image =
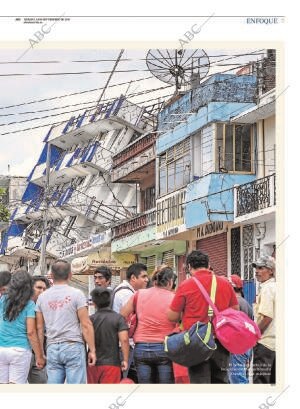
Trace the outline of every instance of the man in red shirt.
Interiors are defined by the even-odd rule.
[[[192,278],[182,281],[171,304],[167,314],[170,321],[178,321],[182,318],[182,323],[185,330],[190,328],[195,322],[199,321],[204,323],[208,322],[208,305],[198,287]],[[216,339],[217,346],[216,350],[210,359],[198,365],[189,367],[189,375],[191,383],[199,383],[204,384],[229,383],[228,376],[228,370],[230,354]],[[196,250],[191,252],[187,258],[186,264],[191,275],[199,280],[210,295],[211,288],[212,276],[213,272],[209,268],[209,260],[208,256],[200,251]],[[226,278],[220,276],[216,276],[217,284],[215,300],[215,304],[220,311],[230,307],[239,310],[238,302],[232,286]]]

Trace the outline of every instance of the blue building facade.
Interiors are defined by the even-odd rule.
[[[234,220],[234,186],[251,182],[256,178],[256,128],[243,122],[232,124],[231,119],[237,115],[256,106],[257,80],[256,75],[239,75],[217,74],[205,81],[196,89],[190,91],[180,97],[174,98],[159,115],[158,128],[158,136],[156,144],[157,161],[156,165],[157,207],[157,238],[163,236],[170,240],[186,239],[187,252],[193,249],[201,249],[209,255],[213,268],[217,274],[241,273],[240,235],[233,224]]]

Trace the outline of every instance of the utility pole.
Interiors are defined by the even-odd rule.
[[[39,270],[41,275],[47,275],[46,266],[46,256],[47,234],[48,215],[49,203],[49,188],[50,188],[49,184],[50,180],[51,146],[50,141],[47,144],[47,148],[46,171],[46,182],[44,190],[44,195],[45,209],[43,210],[43,214],[42,218],[43,222],[42,239],[41,244],[41,248],[39,264]]]
[[[111,79],[118,64],[125,50],[123,49],[122,48],[117,59],[115,62],[114,66],[105,85],[100,96],[98,100],[97,105],[99,104],[108,86]]]

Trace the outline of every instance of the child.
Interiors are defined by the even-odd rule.
[[[89,366],[87,369],[87,378],[88,384],[113,384],[120,383],[121,377],[121,370],[125,372],[128,368],[129,344],[128,327],[123,317],[119,314],[115,312],[110,308],[111,296],[111,291],[105,287],[96,287],[91,293],[92,300],[97,312],[90,317],[94,327],[97,362],[95,366]],[[123,354],[124,360],[120,363],[119,346],[120,341],[121,349]]]
[[[2,295],[6,293],[9,283],[11,279],[11,273],[8,271],[0,271],[0,299]]]

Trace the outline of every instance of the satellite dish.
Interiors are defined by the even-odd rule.
[[[179,49],[181,50],[173,49],[151,49],[147,52],[146,61],[148,68],[152,74],[160,80],[169,84],[176,85],[176,92],[183,86],[190,85],[194,86],[199,85],[201,80],[208,74],[210,63],[209,58],[203,49]]]

